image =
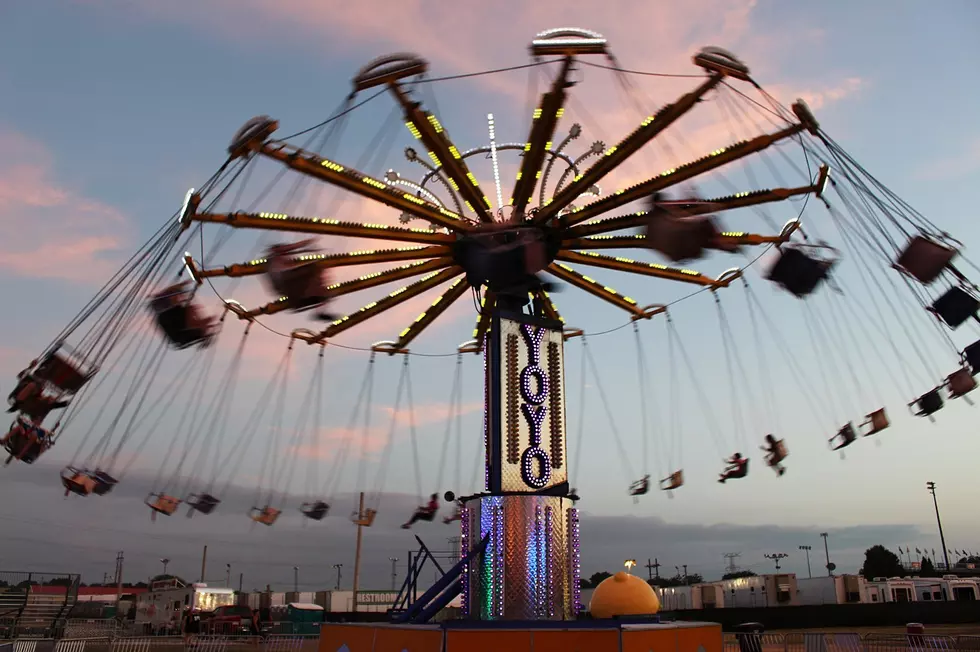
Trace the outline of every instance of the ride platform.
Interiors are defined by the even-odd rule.
[[[453,621],[429,625],[387,624],[339,624],[327,623],[322,626],[318,652],[499,652],[503,650],[507,652],[723,652],[722,625],[705,622],[631,622],[627,619],[560,621]]]

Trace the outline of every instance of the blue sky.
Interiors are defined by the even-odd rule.
[[[787,3],[704,0],[679,8],[606,3],[600,16],[581,5],[511,2],[456,11],[422,0],[391,7],[370,1],[346,8],[320,2],[174,2],[151,7],[113,0],[13,2],[0,14],[0,132],[0,293],[9,310],[0,351],[0,367],[8,379],[55,335],[114,268],[178,208],[186,188],[201,184],[221,163],[230,136],[252,115],[269,114],[281,121],[283,135],[317,123],[345,98],[353,72],[379,53],[408,50],[428,58],[435,77],[526,63],[526,44],[536,31],[566,23],[596,29],[608,37],[622,67],[639,70],[697,74],[688,57],[702,45],[724,45],[748,62],[757,80],[785,104],[806,97],[826,131],[886,185],[969,246],[978,236],[966,198],[980,167],[980,131],[973,122],[976,93],[967,83],[980,52],[974,39],[980,11],[968,2],[948,2],[941,12],[913,2],[894,2],[886,13],[870,3]],[[749,275],[769,317],[792,345],[819,407],[815,416],[767,335],[766,357],[775,377],[777,406],[772,406],[757,381],[728,378],[715,310],[707,293],[678,305],[672,313],[712,406],[706,410],[684,376],[670,377],[662,321],[640,324],[652,385],[651,433],[646,450],[642,441],[633,337],[629,329],[589,339],[634,476],[646,468],[656,477],[682,463],[690,483],[671,500],[658,493],[634,506],[625,495],[627,470],[616,454],[594,379],[588,378],[581,479],[584,509],[600,516],[657,517],[677,526],[726,523],[820,529],[893,524],[925,528],[918,540],[880,542],[926,546],[935,539],[925,480],[939,482],[948,538],[967,548],[980,538],[971,509],[975,409],[958,400],[930,423],[908,417],[903,404],[912,399],[897,363],[880,364],[860,317],[864,298],[855,260],[841,266],[844,299],[820,294],[807,309]],[[544,76],[524,70],[442,83],[420,92],[463,149],[486,143],[485,113],[494,112],[499,141],[523,141],[528,124],[528,86],[544,88]],[[652,111],[691,87],[697,80],[633,78],[632,96],[619,90],[611,73],[585,67],[563,128],[578,120],[584,129],[576,154],[597,138],[612,143],[642,119],[632,101]],[[671,150],[654,146],[602,190],[606,191],[751,134],[750,123],[728,122],[718,104],[701,107],[670,136]],[[452,358],[412,358],[424,494],[435,481],[454,363]],[[338,445],[366,360],[362,353],[328,349],[323,451]],[[779,480],[759,463],[746,481],[721,487],[713,481],[723,451],[753,450],[763,431],[778,427],[790,446],[789,473]],[[229,446],[286,346],[278,337],[256,331],[227,440]],[[842,460],[825,449],[831,426],[884,403],[897,424],[875,443],[861,440]],[[850,345],[845,325],[835,329],[861,386],[855,389],[840,357],[837,380],[824,381],[832,362],[813,353],[804,320],[833,312],[853,326],[859,346]],[[332,155],[349,164],[362,159],[366,145],[390,119],[391,100],[381,97],[353,115]],[[570,288],[556,298],[569,323],[595,333],[624,323],[626,315]],[[474,314],[466,297],[412,347],[419,352],[446,353],[469,336]],[[475,435],[461,445],[461,484],[468,484],[479,426],[479,359],[464,360],[465,429]],[[581,268],[645,304],[668,302],[689,292],[688,287]],[[757,355],[741,288],[720,292],[743,363],[755,380]],[[384,440],[400,360],[379,361],[371,442]],[[356,346],[395,336],[433,296],[344,337],[340,342]],[[398,428],[385,490],[416,494],[408,432]],[[402,127],[364,170],[378,176],[391,166],[407,176],[415,172],[399,153],[412,140]],[[578,436],[580,341],[566,346],[569,436]],[[343,219],[392,221],[396,217],[350,199],[337,205],[327,193],[312,204]],[[283,427],[292,428],[315,355],[300,348]],[[889,326],[919,393],[942,378],[928,374],[904,341],[904,327]],[[673,382],[681,388],[682,447],[659,424]],[[265,448],[253,445],[230,475],[245,488],[256,486]],[[136,469],[175,464],[163,434],[143,447]],[[767,166],[755,161],[728,175],[739,188],[773,184]],[[941,376],[955,363],[923,318],[915,317]],[[245,261],[259,237],[240,232],[216,262]],[[838,239],[824,209],[813,203],[803,219],[834,244]],[[731,228],[766,232],[765,220],[750,210],[723,217]],[[94,499],[72,503],[66,518],[88,519],[109,508]],[[84,431],[81,427],[51,452],[51,465],[71,458]],[[267,297],[258,280],[237,284],[234,296],[255,303]],[[717,255],[696,266],[712,275],[746,260]],[[279,315],[267,323],[284,331],[307,324],[303,316]],[[779,224],[796,216],[801,205],[790,202],[768,213]],[[298,461],[292,490],[301,491],[309,461]],[[222,372],[236,334],[223,345],[215,369]],[[961,347],[978,333],[966,325],[954,336]],[[248,187],[253,194],[273,169],[266,165]],[[707,194],[727,194],[713,180],[698,181]],[[363,247],[364,243],[324,242],[332,251]],[[474,165],[482,184],[492,185],[489,166]],[[736,428],[733,400],[752,423]],[[702,419],[705,412],[721,424],[717,439]],[[444,484],[457,482],[453,449]],[[354,308],[382,293],[354,297],[343,307]],[[348,469],[340,488],[353,490],[355,469]],[[504,179],[512,179],[516,163],[503,161]],[[48,475],[56,495],[54,471],[40,466],[31,471]],[[281,195],[263,209],[285,210]],[[798,149],[787,146],[786,154],[802,165]]]

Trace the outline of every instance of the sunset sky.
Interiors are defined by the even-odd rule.
[[[601,32],[624,69],[699,76],[689,57],[705,44],[725,47],[747,63],[758,83],[785,105],[802,96],[830,135],[888,187],[970,248],[980,237],[970,196],[980,169],[975,72],[980,8],[965,0],[932,5],[898,0],[885,11],[876,3],[695,0],[683,3],[507,1],[489,3],[274,0],[135,2],[121,0],[15,0],[0,7],[0,219],[0,298],[7,307],[0,349],[0,390],[11,390],[15,374],[46,346],[124,260],[179,208],[187,188],[198,187],[225,161],[227,142],[247,118],[265,113],[279,120],[281,137],[319,123],[346,99],[355,71],[379,54],[408,51],[428,59],[432,78],[524,65],[535,32],[573,25]],[[800,214],[811,233],[841,248],[840,295],[826,288],[803,304],[749,272],[770,324],[788,340],[801,373],[788,367],[767,328],[759,357],[743,290],[738,285],[717,293],[731,324],[730,348],[748,371],[749,383],[728,375],[717,312],[709,292],[679,302],[671,313],[699,380],[671,373],[663,319],[638,326],[651,380],[647,397],[638,394],[635,339],[629,327],[587,339],[601,377],[581,376],[582,341],[566,343],[566,396],[573,479],[583,496],[583,565],[588,571],[614,568],[629,556],[717,575],[725,552],[742,552],[746,567],[768,569],[763,552],[789,552],[784,568],[805,574],[800,544],[821,545],[818,532],[831,531],[832,556],[843,570],[855,570],[868,545],[939,547],[926,480],[937,481],[949,547],[980,549],[980,528],[974,514],[977,407],[955,400],[932,423],[911,417],[904,405],[954,371],[956,359],[906,291],[900,318],[885,310],[888,338],[870,328],[862,273],[820,204],[790,201],[759,212],[745,210],[721,217],[730,229],[766,233]],[[0,486],[9,499],[0,510],[0,555],[5,569],[67,570],[96,580],[123,548],[137,577],[157,571],[160,555],[176,560],[172,568],[193,576],[200,545],[211,544],[218,566],[233,562],[255,585],[291,583],[290,565],[309,568],[308,588],[330,585],[334,562],[352,569],[352,527],[345,522],[355,488],[386,491],[379,523],[368,535],[368,583],[387,587],[387,558],[414,546],[412,536],[396,529],[422,493],[473,489],[482,400],[479,357],[463,363],[463,442],[451,445],[441,466],[456,345],[468,339],[476,314],[467,294],[412,345],[411,363],[421,480],[415,477],[406,408],[394,409],[400,359],[378,358],[370,430],[348,429],[349,414],[368,361],[363,351],[326,347],[324,421],[309,439],[292,440],[316,352],[297,348],[279,435],[270,416],[247,448],[244,423],[287,347],[283,337],[253,328],[232,415],[216,461],[192,450],[182,470],[199,480],[171,483],[200,490],[214,475],[233,484],[227,503],[214,516],[150,520],[139,499],[172,476],[188,427],[177,407],[143,446],[137,433],[120,453],[133,472],[108,498],[62,499],[56,471],[103,436],[94,405],[39,464],[4,468]],[[555,68],[540,67],[420,85],[416,96],[438,115],[461,150],[487,144],[487,113],[494,114],[498,142],[524,142],[533,105]],[[613,145],[644,117],[698,84],[698,78],[629,76],[626,86],[612,72],[582,64],[558,135],[580,122],[584,134],[568,150],[575,157],[597,140]],[[604,194],[773,127],[753,106],[727,90],[703,103],[670,134],[600,185]],[[354,113],[325,149],[329,156],[379,177],[391,168],[414,180],[421,174],[401,153],[413,143],[390,97],[380,97]],[[804,169],[819,164],[790,142],[769,158],[726,169],[727,180],[697,180],[709,197],[762,187],[807,184],[785,159]],[[257,210],[322,214],[352,221],[398,223],[393,210],[306,186],[299,200],[286,201],[294,177],[287,177]],[[627,323],[628,314],[570,287],[554,298],[568,323],[596,335]],[[337,339],[354,348],[395,337],[438,295],[431,292]],[[697,288],[579,267],[645,305],[677,301]],[[842,460],[825,443],[838,426],[885,405],[895,425],[872,441],[860,440]],[[269,457],[279,464],[274,489],[295,494],[281,525],[259,532],[242,513],[267,494]],[[626,494],[627,484],[646,472],[658,479],[682,465],[689,483],[672,498],[656,491],[634,506]],[[336,517],[303,526],[295,508],[310,487],[332,487]],[[770,430],[787,439],[789,472],[777,480],[756,449]],[[256,255],[261,233],[238,232],[208,265],[240,263]],[[755,461],[745,481],[718,486],[721,456],[744,450]],[[251,307],[271,298],[258,278],[214,286]],[[716,254],[691,266],[710,275],[749,262],[759,250],[740,256]],[[212,383],[223,374],[243,327],[229,322],[215,360]],[[806,324],[832,327],[841,356],[816,353]],[[244,209],[278,169],[263,161],[238,207]],[[277,331],[313,326],[306,315],[281,314],[262,321]],[[394,285],[344,298],[337,311],[350,311],[395,289]],[[322,240],[327,251],[390,247],[386,242]],[[392,463],[381,485],[373,480],[393,421]],[[354,449],[335,487],[327,476],[346,440]],[[477,159],[472,168],[490,195],[494,186],[489,164]],[[518,164],[514,157],[500,160],[506,198]],[[958,348],[976,339],[979,330],[967,324],[953,335]],[[441,524],[419,534],[440,544],[452,532]],[[194,349],[167,358],[171,378]],[[220,302],[206,285],[200,300],[215,313]],[[649,437],[644,441],[639,400],[647,403]],[[610,424],[600,398],[604,392],[615,416]],[[276,564],[257,563],[275,545]],[[657,262],[656,253],[632,252],[632,257]],[[368,456],[357,484],[361,445]],[[922,345],[923,363],[906,335]],[[577,408],[584,388],[584,423]],[[773,374],[764,388],[760,368]]]

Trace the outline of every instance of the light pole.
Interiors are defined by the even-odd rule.
[[[788,557],[788,555],[784,553],[774,553],[770,554],[768,553],[764,555],[767,559],[773,560],[775,563],[775,570],[778,572],[780,569],[780,561]]]
[[[230,563],[226,563],[226,587],[230,588],[231,565]]]
[[[167,576],[168,563],[169,565],[170,560],[167,558],[163,558],[159,560],[163,565],[163,575]]]
[[[927,489],[931,494],[933,498],[939,531],[941,543],[947,573],[950,569],[950,565],[944,537],[938,504],[935,491],[936,483],[931,481],[926,483]]]
[[[836,565],[830,561],[829,555],[828,538],[829,534],[825,532],[820,534],[824,541],[825,552],[826,562],[826,567],[829,576],[833,576],[833,572],[836,568]]]
[[[627,570],[627,572],[631,574],[631,569],[637,565],[637,563],[635,559],[629,559],[624,561],[624,566]]]
[[[393,591],[396,590],[396,586],[397,574],[396,565],[399,560],[395,557],[390,557],[389,560],[392,564],[391,577],[391,587]]]
[[[340,590],[341,582],[341,571],[343,564],[338,563],[333,565],[337,572],[337,579],[336,583],[335,590]]]
[[[797,547],[806,553],[806,557],[808,572],[808,577],[812,579],[812,574],[809,556],[809,553],[813,546],[805,545],[801,545]]]
[[[298,573],[299,569],[297,565],[293,567],[294,575],[294,593],[298,593],[298,588],[299,584],[298,579]]]

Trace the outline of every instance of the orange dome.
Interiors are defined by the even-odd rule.
[[[611,618],[616,616],[656,614],[659,610],[660,602],[655,591],[642,579],[624,572],[619,572],[601,582],[594,590],[590,604],[589,610],[594,618]]]

